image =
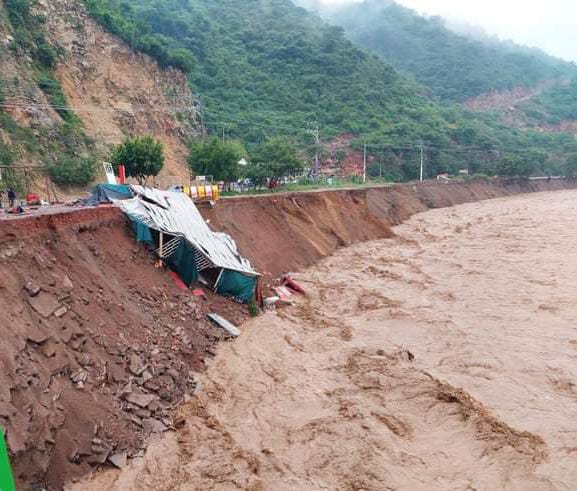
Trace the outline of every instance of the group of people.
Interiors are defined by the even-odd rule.
[[[8,208],[14,208],[16,199],[16,191],[11,187],[10,187],[6,189],[6,192],[8,200]],[[0,208],[2,208],[3,204],[4,193],[0,188]]]

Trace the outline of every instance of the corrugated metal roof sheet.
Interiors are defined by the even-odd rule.
[[[239,254],[236,244],[228,234],[213,232],[208,226],[190,197],[183,193],[164,191],[136,186],[130,186],[137,196],[135,198],[119,202],[121,209],[127,214],[143,222],[151,228],[158,231],[172,235],[184,237],[188,241],[202,254],[206,256],[215,266],[255,276],[259,275],[252,267],[249,261]]]

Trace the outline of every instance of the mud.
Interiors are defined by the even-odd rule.
[[[528,490],[573,489],[577,486],[577,452],[575,444],[577,397],[577,341],[575,332],[577,283],[577,190],[505,198],[419,214],[395,229],[396,237],[346,247],[296,277],[310,294],[296,306],[267,314],[247,324],[240,339],[222,346],[201,380],[204,388],[197,399],[182,407],[175,421],[179,429],[151,447],[147,455],[121,472],[109,471],[71,487],[74,491],[111,490],[142,490],[245,489],[260,490],[507,489]]]

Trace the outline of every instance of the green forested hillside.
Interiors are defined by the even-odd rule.
[[[189,75],[193,88],[200,97],[205,109],[205,122],[208,126],[228,123],[225,131],[259,138],[265,133],[292,130],[304,132],[308,122],[318,121],[325,135],[347,132],[378,132],[396,139],[428,138],[446,130],[446,124],[436,108],[420,95],[414,85],[401,77],[389,66],[379,62],[376,57],[357,48],[345,38],[340,28],[328,26],[317,17],[295,6],[288,0],[140,0],[136,3],[117,0],[88,0],[87,4],[93,15],[109,29],[165,63],[171,63],[179,49],[191,54]]]
[[[544,124],[556,125],[568,121],[577,121],[577,79],[574,79],[571,83],[550,88],[534,98],[521,104],[520,108],[525,114],[529,120],[538,124],[546,123]]]
[[[297,7],[288,0],[84,0],[90,13],[108,30],[120,36],[133,46],[155,57],[160,63],[177,66],[187,71],[194,92],[198,94],[203,106],[203,122],[209,130],[242,139],[247,146],[273,136],[290,136],[304,143],[314,140],[307,131],[318,124],[321,138],[327,140],[339,134],[349,133],[357,137],[357,144],[365,140],[374,145],[400,146],[424,141],[428,146],[428,171],[431,175],[452,165],[462,165],[463,147],[469,147],[468,153],[482,150],[495,152],[528,151],[533,148],[562,150],[574,144],[572,137],[525,132],[502,126],[494,116],[466,113],[456,106],[442,106],[429,100],[420,86],[398,74],[393,68],[349,41],[341,28],[327,25],[317,16]]]
[[[575,65],[552,57],[538,50],[517,46],[510,42],[500,42],[488,39],[484,42],[457,34],[445,27],[444,21],[436,17],[424,17],[389,0],[366,0],[361,3],[352,4],[328,16],[331,22],[341,26],[352,40],[376,53],[384,60],[430,89],[431,94],[443,100],[460,102],[466,99],[493,91],[498,91],[520,86],[534,86],[546,80],[570,77],[577,74]]]

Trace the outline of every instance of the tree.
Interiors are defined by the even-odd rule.
[[[158,175],[164,165],[164,149],[161,143],[150,136],[141,137],[127,138],[124,142],[113,149],[111,156],[111,161],[116,168],[120,165],[125,165],[127,176],[136,178],[140,184],[144,183],[147,177]]]
[[[535,169],[535,160],[528,157],[522,157],[518,155],[506,154],[499,161],[496,168],[497,174],[501,176],[512,177],[529,177]]]
[[[568,178],[574,178],[577,174],[577,153],[575,153],[568,156],[565,166],[565,176]]]
[[[191,170],[198,175],[209,175],[218,181],[230,182],[235,181],[241,177],[242,171],[242,166],[238,165],[240,160],[247,157],[247,153],[243,145],[237,141],[222,142],[219,138],[212,138],[206,141],[196,141],[191,143],[188,161]]]
[[[285,139],[279,138],[272,138],[267,140],[259,146],[253,154],[252,159],[252,164],[267,171],[268,177],[279,178],[300,173],[304,168],[304,161],[299,155],[296,146],[291,142]]]

